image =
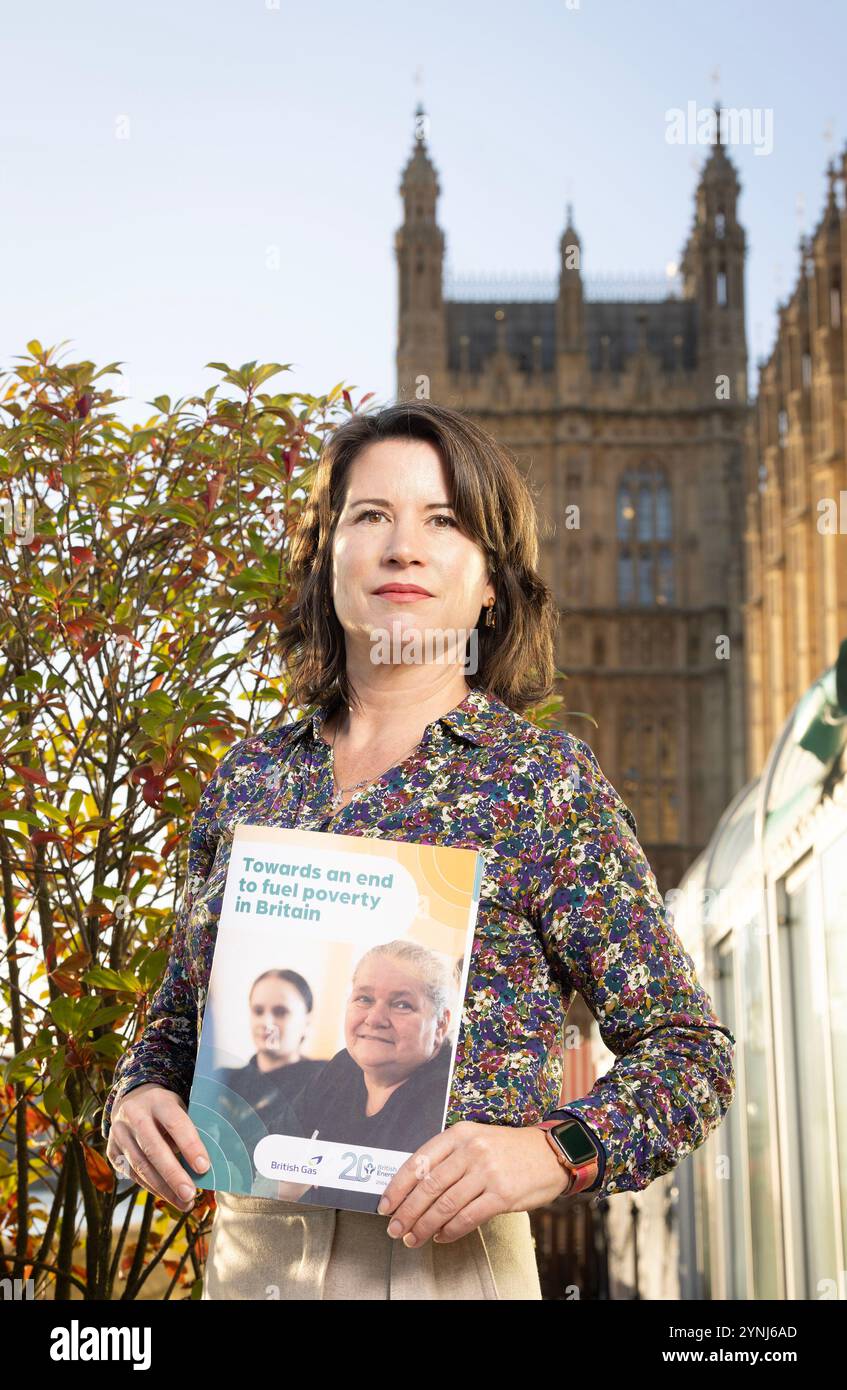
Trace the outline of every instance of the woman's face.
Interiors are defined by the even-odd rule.
[[[437,1019],[420,977],[398,961],[377,954],[365,961],[357,972],[348,1002],[345,1020],[345,1042],[348,1052],[363,1069],[378,1074],[382,1069],[387,1080],[394,1080],[407,1075],[432,1058],[440,1048],[449,1025],[449,1010]]]
[[[279,1061],[298,1055],[307,1026],[308,1016],[303,995],[291,981],[270,977],[257,982],[252,991],[250,1005],[252,1038],[255,1049]]]
[[[338,520],[333,543],[333,600],[337,616],[345,631],[347,653],[370,659],[374,629],[401,643],[417,632],[472,631],[479,620],[481,607],[497,595],[487,576],[487,557],[478,542],[461,531],[450,503],[449,475],[436,448],[425,440],[390,439],[370,444],[357,455],[350,468],[345,503]],[[376,594],[376,590],[391,583],[420,586],[427,595]]]

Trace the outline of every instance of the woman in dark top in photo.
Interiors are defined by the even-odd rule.
[[[220,1068],[214,1074],[221,1087],[218,1102],[221,1113],[237,1128],[249,1108],[264,1119],[286,1099],[294,1096],[325,1067],[326,1061],[302,1057],[300,1051],[307,1036],[313,1005],[312,991],[302,975],[291,969],[269,969],[256,978],[251,988],[249,999],[252,1038],[256,1050],[245,1066]]]

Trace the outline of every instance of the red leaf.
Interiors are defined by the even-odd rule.
[[[117,636],[131,643],[139,651],[143,650],[142,645],[134,635],[129,627],[123,624],[112,624],[112,632]]]
[[[82,993],[82,987],[77,977],[60,967],[59,969],[50,973],[50,978],[62,993],[74,997],[79,997]]]
[[[50,831],[34,831],[29,837],[31,845],[35,846],[51,842],[52,841],[64,844],[63,838],[57,833]]]
[[[257,614],[257,619],[272,621],[278,628],[282,628],[286,620],[286,615],[280,608],[273,608],[272,609],[264,610]]]
[[[83,1146],[86,1169],[93,1185],[97,1189],[104,1192],[110,1192],[115,1184],[115,1173],[111,1165],[96,1151],[87,1144]]]
[[[286,472],[286,477],[290,481],[292,477],[294,469],[299,460],[302,444],[298,439],[290,448],[284,451],[284,455]]]
[[[38,403],[42,409],[55,416],[63,420],[70,420],[70,412],[64,408],[54,405],[43,400],[39,399]]]
[[[225,479],[225,473],[219,472],[207,483],[206,496],[206,504],[207,510],[211,511],[217,502]]]
[[[206,721],[206,727],[215,731],[220,739],[226,743],[231,743],[236,737],[235,731],[219,717],[212,717]]]
[[[86,629],[96,625],[96,620],[93,616],[87,615],[82,615],[66,623],[66,631],[75,638],[82,638],[85,634]]]
[[[165,783],[165,779],[160,776],[153,776],[147,778],[142,789],[142,796],[146,804],[155,807],[159,805],[164,791]]]
[[[44,774],[39,770],[16,765],[9,763],[9,767],[20,776],[29,781],[48,788],[50,784]]]

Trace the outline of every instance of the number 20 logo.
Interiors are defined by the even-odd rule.
[[[339,1177],[352,1181],[366,1182],[370,1177],[375,1169],[375,1164],[371,1155],[366,1153],[358,1155],[351,1151],[342,1155],[342,1159],[352,1160],[347,1168],[342,1168],[339,1173]]]

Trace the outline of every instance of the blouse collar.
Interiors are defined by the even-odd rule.
[[[496,696],[475,687],[466,696],[456,707],[429,724],[424,732],[424,739],[437,723],[443,725],[456,734],[479,746],[491,745],[513,731],[518,716]],[[320,738],[320,730],[327,717],[329,708],[328,704],[322,704],[310,715],[303,716],[293,728],[291,737],[296,740],[309,731],[314,742]]]

